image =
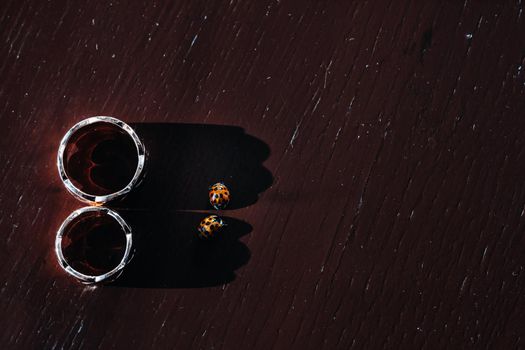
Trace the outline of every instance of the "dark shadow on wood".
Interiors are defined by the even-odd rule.
[[[118,205],[119,207],[152,209],[159,208],[166,210],[203,210],[212,209],[208,201],[208,188],[211,184],[221,181],[228,186],[232,195],[231,201],[227,209],[235,209],[245,207],[255,203],[259,194],[265,190],[272,184],[273,178],[271,174],[261,163],[270,155],[269,147],[262,141],[245,133],[242,128],[231,126],[172,123],[137,123],[132,125],[144,142],[148,153],[146,176],[141,186],[134,191]]]
[[[247,263],[250,257],[249,249],[238,239],[253,230],[247,222],[221,216],[228,226],[215,238],[203,241],[197,237],[197,225],[208,213],[191,211],[206,210],[215,212],[208,201],[208,186],[221,180],[229,187],[232,199],[226,209],[237,209],[256,203],[259,194],[268,188],[273,180],[272,174],[261,163],[270,155],[269,147],[262,141],[245,133],[241,127],[213,125],[170,123],[137,123],[132,125],[145,144],[148,154],[144,182],[124,199],[110,205],[123,215],[133,229],[136,254],[120,278],[110,285],[120,287],[153,288],[192,288],[218,286],[232,281],[235,277],[235,270]]]
[[[118,287],[151,288],[193,288],[217,286],[230,282],[235,279],[235,270],[246,264],[250,257],[249,249],[238,239],[252,231],[251,225],[239,220],[227,217],[222,217],[228,226],[223,228],[214,239],[204,240],[197,237],[197,227],[199,223],[206,214],[202,213],[182,212],[146,212],[120,211],[126,220],[133,226],[135,243],[137,250],[133,259],[126,268],[122,276],[110,285]]]

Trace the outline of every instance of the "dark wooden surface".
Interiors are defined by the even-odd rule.
[[[3,1],[0,8],[0,344],[3,349],[201,349],[490,348],[525,348],[525,185],[525,93],[525,26],[522,1],[227,1],[127,2]],[[53,250],[55,231],[70,211],[82,206],[61,187],[54,164],[58,142],[67,129],[84,117],[99,114],[116,116],[134,125],[147,142],[153,158],[149,182],[119,207],[142,235],[142,252],[117,283],[92,289],[79,284],[60,271]],[[225,214],[233,225],[228,241],[201,250],[188,240],[206,208],[206,182],[220,176],[232,185],[237,200]]]

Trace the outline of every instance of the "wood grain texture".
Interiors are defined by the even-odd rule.
[[[4,349],[188,349],[260,349],[525,348],[525,185],[525,93],[525,25],[522,1],[180,1],[88,2],[7,0],[0,6],[0,315],[0,343]],[[56,230],[69,213],[80,206],[61,186],[54,164],[59,138],[76,122],[89,115],[111,115],[131,123],[161,149],[149,188],[120,209],[147,231],[144,254],[116,284],[95,288],[84,287],[61,272],[52,249]],[[198,196],[200,183],[219,173],[227,175],[231,163],[240,201],[224,214],[235,224],[237,237],[209,261],[206,250],[198,255],[181,244],[204,208]],[[187,270],[188,259],[203,257],[204,268]],[[181,125],[200,132],[181,133]],[[179,134],[188,138],[175,147]],[[208,168],[203,161],[217,157]]]

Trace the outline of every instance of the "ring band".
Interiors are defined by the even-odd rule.
[[[104,207],[85,207],[77,210],[70,214],[58,229],[55,242],[55,249],[59,264],[68,274],[76,278],[85,284],[89,284],[112,281],[119,277],[125,267],[129,262],[133,256],[132,243],[132,232],[130,227],[122,217],[114,211]],[[115,220],[125,236],[125,249],[122,257],[118,265],[107,272],[100,274],[86,274],[73,267],[70,262],[65,257],[62,245],[64,236],[70,228],[75,228],[73,224],[82,222],[83,217],[88,217],[91,215],[95,215],[97,219],[99,218]]]
[[[106,116],[95,116],[81,121],[73,126],[64,136],[60,143],[57,156],[57,166],[60,177],[66,188],[69,192],[82,201],[94,205],[100,205],[122,197],[129,193],[142,180],[146,158],[146,151],[144,145],[136,133],[129,125],[118,119]],[[91,158],[97,145],[96,137],[103,138],[101,128],[105,128],[107,132],[112,133],[112,137],[119,137],[118,141],[125,143],[126,149],[134,153],[116,156],[127,157],[132,160],[134,169],[129,169],[129,175],[118,178],[117,188],[113,188],[105,192],[88,191],[79,185],[79,181],[75,181],[68,170],[70,160],[67,151],[78,151],[79,146],[75,142],[76,138],[79,144],[85,144],[86,138],[91,144],[91,149],[84,151],[92,153],[82,155],[83,159],[76,160],[72,166],[77,166],[79,163],[82,168],[80,171],[91,172],[93,168]],[[86,181],[94,184],[90,179],[91,174],[85,174]],[[111,159],[105,163],[115,167],[115,162]],[[119,148],[112,145],[109,148],[113,151]],[[110,169],[109,174],[114,173],[114,169]],[[107,169],[104,176],[108,173]]]

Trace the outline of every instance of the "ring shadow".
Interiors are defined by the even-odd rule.
[[[231,126],[174,123],[137,123],[131,125],[143,141],[147,151],[146,175],[141,185],[126,197],[119,205],[126,207],[154,209],[160,208],[172,210],[206,210],[211,209],[208,199],[208,187],[217,182],[223,182],[229,187],[232,197],[227,209],[239,209],[255,203],[259,194],[268,188],[273,182],[272,174],[261,164],[270,155],[269,147],[259,139],[245,133],[242,128]]]
[[[112,285],[119,287],[150,288],[194,288],[218,286],[233,281],[235,277],[235,270],[246,264],[250,257],[250,250],[238,239],[251,232],[252,228],[248,223],[233,218],[223,217],[228,226],[223,229],[218,236],[211,239],[199,239],[195,233],[198,225],[202,217],[202,213],[180,212],[149,212],[137,214],[125,211],[121,213],[134,229],[134,244],[138,247],[133,258],[122,274]]]
[[[208,214],[195,212],[212,209],[208,201],[208,187],[215,182],[223,182],[229,187],[232,197],[227,209],[237,209],[256,203],[259,194],[268,188],[273,182],[272,174],[261,163],[270,155],[269,147],[262,141],[245,133],[241,127],[228,126],[170,123],[137,123],[131,125],[145,144],[148,153],[145,178],[141,185],[121,201],[115,204],[116,208],[133,227],[134,235],[135,256],[118,279],[110,284],[117,287],[156,288],[195,288],[216,286],[231,282],[235,279],[235,271],[250,260],[250,250],[239,239],[252,231],[252,226],[243,221],[227,217],[222,217],[227,224],[214,239],[205,240],[197,238],[197,228],[200,221]]]

